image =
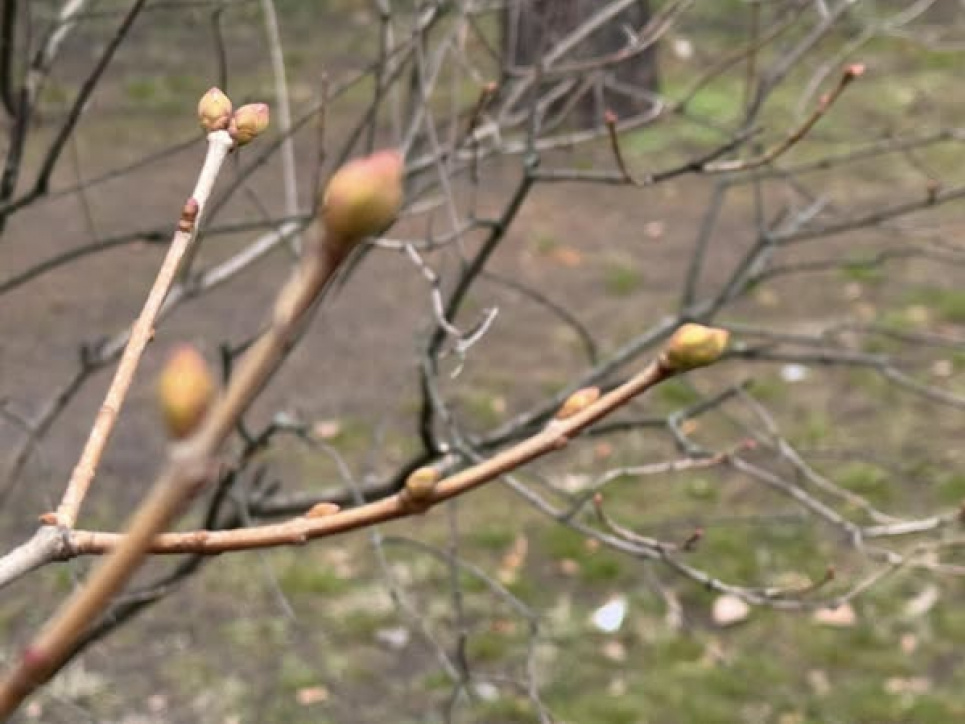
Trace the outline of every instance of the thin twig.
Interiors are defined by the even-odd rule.
[[[144,351],[154,333],[154,325],[184,255],[196,237],[199,218],[209,197],[222,165],[234,142],[226,131],[217,131],[208,135],[208,146],[205,161],[192,194],[181,213],[181,218],[164,260],[142,310],[132,327],[126,347],[78,462],[73,471],[56,514],[58,524],[70,529],[74,526],[81,506],[93,479],[118,417]]]

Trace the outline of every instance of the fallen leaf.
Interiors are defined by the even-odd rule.
[[[900,648],[904,654],[909,655],[915,652],[918,647],[918,637],[910,633],[906,633],[901,636],[900,643]]]
[[[619,630],[623,625],[627,612],[628,607],[627,600],[624,596],[617,596],[599,608],[594,611],[591,617],[591,622],[595,628],[605,633],[613,633]]]
[[[693,44],[688,38],[678,37],[673,40],[671,45],[673,52],[677,58],[684,61],[692,58],[694,54],[694,49]]]
[[[749,617],[750,609],[749,605],[743,600],[735,595],[725,594],[718,597],[714,602],[712,609],[712,618],[715,624],[720,627],[728,627],[744,621]]]
[[[626,647],[619,641],[615,640],[610,640],[605,643],[601,650],[604,657],[612,661],[619,662],[625,661],[627,657]]]
[[[953,361],[946,359],[942,359],[934,362],[931,368],[931,372],[935,377],[945,378],[950,377],[954,371]]]
[[[658,239],[664,236],[665,230],[665,224],[661,221],[652,221],[644,224],[644,234],[651,239]]]
[[[383,628],[376,631],[375,635],[376,641],[391,650],[397,651],[403,649],[409,642],[411,638],[411,634],[407,628],[400,626],[399,627]]]
[[[567,576],[574,576],[579,573],[580,567],[578,562],[573,559],[567,558],[559,561],[559,568],[561,573]]]
[[[931,313],[927,306],[921,305],[913,305],[905,308],[905,316],[908,322],[914,324],[923,325],[928,323],[931,317]]]
[[[772,290],[765,287],[758,289],[755,293],[755,298],[758,304],[763,307],[772,308],[778,306],[780,301],[778,295]]]
[[[886,680],[884,686],[885,691],[890,694],[895,695],[907,694],[918,695],[927,693],[931,688],[931,683],[930,679],[923,677],[910,677],[906,678],[898,677],[893,677]]]
[[[494,684],[484,681],[480,681],[475,684],[474,689],[476,695],[482,700],[486,702],[491,702],[496,701],[499,697],[499,690]]]
[[[322,440],[330,440],[336,438],[341,434],[342,428],[341,422],[337,420],[324,420],[316,422],[313,426],[312,430],[315,437]]]
[[[828,675],[824,670],[817,669],[813,669],[808,672],[807,677],[808,682],[815,694],[819,696],[824,696],[831,692],[831,684]]]
[[[844,290],[844,296],[849,301],[856,301],[861,298],[863,292],[863,288],[861,284],[856,282],[852,282],[845,285]]]
[[[515,633],[518,627],[516,622],[511,619],[495,619],[490,626],[490,630],[495,633],[504,634],[511,634]]]
[[[856,317],[860,320],[866,322],[873,322],[879,313],[875,305],[865,302],[858,302],[853,307]]]
[[[576,493],[586,489],[592,480],[591,476],[585,474],[569,473],[561,476],[555,486],[567,493]]]
[[[560,246],[552,250],[549,257],[563,266],[570,268],[577,268],[583,264],[583,254],[578,250],[572,247]]]
[[[780,376],[785,382],[792,383],[800,382],[806,379],[809,375],[809,369],[805,366],[800,364],[792,363],[783,366],[780,371]]]
[[[686,437],[694,434],[700,429],[700,423],[697,419],[689,418],[680,423],[680,430]]]
[[[715,637],[711,637],[706,643],[701,657],[699,661],[699,665],[704,668],[715,668],[720,665],[727,662],[727,653],[719,640]]]
[[[509,551],[503,556],[498,573],[499,580],[506,585],[513,583],[518,579],[519,572],[525,562],[528,551],[528,540],[526,536],[518,533]]]
[[[303,706],[308,706],[324,702],[329,698],[329,691],[324,687],[318,685],[313,687],[306,687],[298,689],[296,693],[296,701]]]
[[[815,623],[827,626],[844,628],[854,626],[857,620],[856,612],[850,604],[845,603],[835,608],[822,608],[815,611],[812,618]]]

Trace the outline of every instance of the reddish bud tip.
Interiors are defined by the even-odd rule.
[[[187,199],[182,209],[178,224],[178,230],[187,234],[192,231],[200,209],[198,201],[192,197]]]
[[[49,657],[39,648],[35,646],[29,646],[21,652],[21,659],[23,668],[34,675],[46,669],[50,662]]]
[[[709,365],[717,361],[725,351],[729,338],[729,332],[725,330],[692,323],[681,325],[668,342],[661,357],[661,362],[665,369],[672,372],[681,372]]]
[[[615,112],[611,110],[607,109],[604,114],[604,120],[607,126],[612,126],[616,125],[619,119]]]
[[[196,429],[213,401],[216,389],[212,376],[204,359],[196,349],[189,345],[182,345],[172,353],[162,371],[158,384],[158,397],[165,424],[171,437],[178,439],[186,437]]]
[[[229,98],[218,88],[212,87],[201,98],[198,105],[198,114],[201,126],[207,132],[226,129],[229,125],[232,113],[232,104]]]
[[[268,128],[270,119],[269,107],[263,103],[256,103],[243,105],[231,116],[227,129],[235,143],[239,147],[248,144]]]
[[[322,221],[330,244],[337,244],[345,251],[363,238],[381,233],[393,223],[402,205],[404,162],[401,153],[396,150],[383,150],[364,158],[351,161],[338,170],[329,181],[323,200]]]

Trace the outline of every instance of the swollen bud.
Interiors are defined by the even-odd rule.
[[[329,244],[350,247],[365,237],[381,233],[393,223],[401,208],[403,197],[403,187],[402,180],[404,165],[401,153],[396,150],[383,150],[364,158],[351,161],[336,171],[329,181],[322,203],[322,221]]]
[[[584,410],[584,409],[598,400],[600,396],[600,389],[597,387],[589,387],[578,390],[569,396],[555,415],[555,419],[560,420],[564,420],[571,417]]]
[[[185,438],[196,429],[208,410],[214,398],[216,390],[212,376],[204,359],[194,347],[186,344],[175,349],[164,366],[158,384],[158,396],[165,424],[171,437],[177,439]]]
[[[430,467],[421,467],[412,472],[406,479],[404,487],[404,497],[408,503],[416,505],[423,505],[427,502],[440,478],[440,473],[437,469]]]
[[[339,505],[329,502],[323,502],[325,501],[314,504],[308,511],[302,515],[306,518],[315,518],[328,517],[337,513],[341,510]]]
[[[217,87],[212,87],[201,98],[198,105],[198,114],[201,126],[207,133],[228,128],[232,113],[232,104],[229,98]]]
[[[727,330],[691,323],[687,323],[678,328],[667,343],[660,360],[664,368],[673,372],[681,372],[709,365],[717,361],[725,351],[730,336]]]
[[[245,145],[261,134],[268,128],[270,119],[268,106],[263,103],[257,103],[243,105],[233,114],[227,127],[229,134],[234,140],[237,147]]]

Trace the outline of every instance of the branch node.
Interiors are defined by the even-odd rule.
[[[183,207],[181,213],[177,226],[178,231],[185,234],[190,234],[194,229],[195,223],[199,212],[200,206],[197,200],[193,198],[188,198]]]
[[[412,472],[405,481],[404,487],[399,496],[399,500],[405,509],[412,512],[423,513],[431,504],[436,485],[441,477],[440,471],[432,467],[421,467]]]

